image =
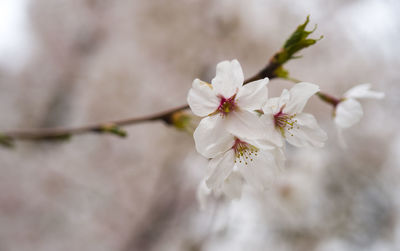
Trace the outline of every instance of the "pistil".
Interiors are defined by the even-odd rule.
[[[217,109],[218,112],[223,116],[225,116],[232,111],[234,111],[237,107],[235,101],[236,94],[229,98],[226,98],[222,96],[220,96],[220,103],[218,108]]]

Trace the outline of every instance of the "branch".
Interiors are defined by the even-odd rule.
[[[272,79],[278,77],[276,73],[276,71],[280,66],[281,68],[282,64],[280,64],[276,61],[273,59],[280,53],[278,52],[271,58],[268,65],[266,66],[260,71],[257,74],[250,78],[245,80],[244,83],[245,84],[258,80],[263,79],[267,77],[270,79]]]
[[[11,147],[14,140],[56,140],[67,139],[74,135],[82,134],[91,132],[98,133],[110,133],[122,137],[126,137],[127,135],[125,131],[119,127],[123,126],[132,125],[140,123],[154,121],[158,120],[163,121],[168,124],[173,124],[173,116],[176,112],[189,108],[186,104],[185,106],[180,107],[156,114],[147,116],[118,120],[83,126],[68,128],[64,127],[58,128],[45,128],[39,129],[17,130],[0,133],[0,144]]]
[[[121,137],[126,137],[127,133],[120,127],[151,121],[163,121],[169,125],[173,125],[182,130],[187,120],[187,116],[181,112],[189,107],[188,104],[180,107],[156,114],[147,116],[106,122],[78,127],[66,128],[67,127],[55,128],[47,128],[37,129],[8,131],[0,134],[0,145],[11,147],[15,140],[56,140],[67,139],[74,135],[92,132],[93,133],[109,133]],[[245,84],[268,77],[270,79],[278,77],[289,79],[288,72],[282,67],[286,62],[298,57],[294,55],[301,50],[314,44],[320,39],[311,39],[307,37],[316,29],[307,32],[305,29],[309,21],[309,16],[303,24],[302,24],[292,33],[283,46],[270,60],[268,64],[260,71],[252,77],[244,81]]]
[[[61,140],[68,139],[72,136],[87,133],[109,133],[121,137],[126,137],[127,133],[120,127],[146,122],[155,121],[162,121],[169,125],[173,125],[175,121],[174,115],[175,115],[179,112],[189,108],[188,104],[179,107],[159,113],[147,116],[111,121],[77,127],[73,127],[69,128],[65,127],[55,128],[42,128],[38,129],[16,130],[0,133],[0,144],[9,147],[13,146],[13,140]],[[270,70],[272,63],[270,63],[262,70],[257,74],[249,79],[245,80],[244,84],[267,77],[271,79],[275,77]]]

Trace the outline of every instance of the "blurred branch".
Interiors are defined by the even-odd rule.
[[[64,140],[68,139],[72,136],[87,133],[107,133],[122,137],[126,137],[127,133],[120,127],[153,121],[162,121],[169,125],[173,125],[180,129],[179,123],[181,120],[180,116],[175,116],[181,111],[189,108],[188,104],[182,106],[156,114],[147,116],[106,122],[95,124],[69,128],[45,128],[37,129],[17,130],[0,133],[0,145],[8,147],[12,147],[15,140]],[[276,77],[265,70],[271,68],[268,64],[263,71],[266,73],[262,75],[258,74],[244,81],[245,84],[253,81],[267,77],[272,78]]]
[[[180,107],[157,114],[146,116],[113,121],[106,122],[78,127],[70,128],[46,128],[40,129],[18,130],[5,132],[0,134],[0,144],[4,145],[6,144],[10,146],[12,145],[12,141],[17,140],[60,140],[67,139],[73,135],[75,135],[92,132],[97,133],[109,133],[121,137],[126,137],[127,135],[125,131],[121,127],[123,126],[132,125],[140,123],[160,120],[168,124],[173,124],[172,115],[181,110],[188,108],[186,104],[185,106]]]
[[[15,140],[63,140],[68,139],[73,135],[88,133],[107,133],[122,137],[126,137],[127,133],[120,127],[124,126],[153,121],[164,121],[166,124],[175,126],[176,128],[181,129],[187,121],[186,116],[182,111],[189,108],[188,104],[167,111],[152,115],[141,117],[112,121],[72,128],[48,128],[11,131],[0,133],[0,145],[11,147]],[[305,28],[309,21],[309,16],[306,21],[298,27],[288,38],[281,49],[270,59],[268,64],[263,69],[253,76],[245,80],[244,84],[248,83],[268,77],[270,79],[279,77],[289,79],[288,71],[283,68],[284,63],[299,57],[294,55],[301,50],[316,43],[320,39],[311,39],[307,37],[315,30],[315,28],[311,31],[306,31]]]

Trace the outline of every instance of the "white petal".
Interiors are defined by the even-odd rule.
[[[206,209],[209,203],[210,198],[211,194],[211,191],[207,186],[205,182],[205,180],[202,180],[197,189],[197,199],[199,203],[200,207],[201,211],[202,210]]]
[[[240,111],[235,111],[228,114],[226,118],[226,127],[229,132],[236,136],[240,138],[244,138],[251,139],[261,138],[264,133],[264,128],[258,115],[258,114],[251,112],[243,110],[238,110]]]
[[[206,183],[209,188],[213,190],[221,188],[226,178],[229,176],[233,169],[235,163],[234,162],[235,158],[234,151],[230,150],[225,153],[215,158],[214,158],[209,162],[209,166],[211,170],[211,174],[209,176],[206,180]]]
[[[226,131],[224,123],[220,115],[215,115],[203,118],[200,122],[194,133],[194,137],[195,143],[196,148],[199,153],[208,158],[212,158],[226,151],[233,146],[234,142],[234,137],[230,133]]]
[[[267,141],[272,143],[278,147],[282,147],[283,143],[283,139],[282,135],[275,127],[275,123],[273,115],[270,113],[264,113],[260,118],[262,125],[263,123],[264,129],[264,133],[263,138],[258,141],[260,142]]]
[[[198,116],[206,116],[214,112],[218,108],[220,100],[214,93],[212,87],[208,84],[196,78],[193,82],[192,87],[189,92],[187,99],[189,105],[193,113]]]
[[[270,113],[274,114],[278,113],[281,109],[281,108],[286,106],[290,99],[290,94],[288,90],[287,89],[283,89],[281,94],[280,97],[276,97],[268,99],[264,106],[262,108],[263,112],[266,113]]]
[[[277,166],[280,170],[284,168],[286,159],[285,154],[284,147],[280,147],[282,148],[275,148],[273,151],[273,153],[275,157],[275,161]]]
[[[379,92],[373,91],[370,90],[371,86],[370,82],[365,84],[362,84],[355,86],[347,91],[344,95],[345,98],[368,98],[381,99],[385,96],[383,92]]]
[[[267,188],[274,182],[279,171],[277,167],[274,154],[270,151],[259,151],[257,156],[253,156],[253,161],[247,161],[247,165],[243,162],[238,164],[237,162],[238,169],[249,184],[258,189],[263,190]]]
[[[271,150],[275,149],[276,145],[271,142],[270,141],[266,139],[261,139],[253,140],[245,139],[247,140],[242,140],[258,148],[258,149],[267,150]]]
[[[346,99],[338,104],[335,111],[335,116],[334,120],[336,125],[341,128],[347,128],[352,126],[358,122],[359,122],[362,116],[363,116],[363,112],[362,107],[360,103],[354,99]]]
[[[215,91],[215,93],[223,96],[226,98],[232,97],[243,84],[244,78],[242,68],[237,60],[233,60],[231,61],[224,61],[219,63],[216,68],[216,77],[212,81],[212,85]]]
[[[271,144],[271,142],[264,139],[262,140],[247,140],[246,142],[256,147],[261,150],[265,150],[271,152],[274,156],[276,165],[279,169],[283,169],[286,158],[284,154],[284,147],[283,143],[281,147],[277,147],[276,145]],[[280,139],[281,143],[283,138],[280,133],[278,133],[276,129],[275,131],[279,134],[281,141]]]
[[[337,129],[337,136],[339,144],[342,149],[347,149],[347,145],[346,141],[344,137],[342,128],[338,127],[336,127]]]
[[[268,97],[268,90],[266,86],[267,86],[269,80],[270,79],[267,78],[260,80],[249,83],[240,88],[236,98],[237,105],[242,109],[250,110],[254,110],[261,109],[262,105],[267,101]]]
[[[280,102],[281,101],[283,102],[283,99],[281,100],[280,97],[275,97],[273,98],[269,98],[266,103],[262,106],[262,109],[264,113],[270,113],[274,114],[278,112],[279,112],[280,108],[279,104]],[[285,93],[283,92],[287,93],[284,95],[288,98],[287,99],[289,98],[288,91],[285,89],[284,89],[281,96]]]
[[[297,84],[289,90],[290,95],[290,99],[287,103],[286,107],[284,109],[285,112],[289,114],[299,113],[303,110],[305,105],[310,97],[312,96],[320,90],[318,86],[314,84],[303,82]]]
[[[286,106],[290,99],[290,93],[287,89],[283,89],[283,90],[280,96],[277,101],[277,106],[276,106],[274,114],[277,112],[279,112],[282,107],[285,106]],[[272,104],[272,101],[271,102]]]
[[[244,181],[242,175],[236,171],[233,171],[225,180],[224,185],[223,183],[222,191],[228,198],[233,199],[237,199],[241,197],[241,194],[243,186]]]
[[[299,113],[295,118],[297,121],[292,129],[288,131],[285,127],[285,135],[288,142],[293,145],[299,147],[309,146],[318,147],[322,147],[327,139],[327,134],[319,126],[316,120],[313,115],[305,113]]]

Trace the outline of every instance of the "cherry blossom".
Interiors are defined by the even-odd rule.
[[[351,127],[355,124],[360,121],[360,120],[363,115],[363,110],[361,105],[356,99],[368,98],[375,99],[381,99],[384,97],[384,93],[380,92],[372,91],[370,90],[371,84],[367,83],[365,84],[361,84],[354,87],[348,90],[343,96],[343,97],[336,106],[334,116],[334,120],[337,127],[342,129]]]
[[[319,126],[313,115],[302,112],[309,98],[319,91],[319,87],[314,84],[303,82],[297,84],[289,90],[284,89],[280,97],[270,98],[262,108],[263,114],[261,117],[262,122],[267,129],[267,139],[275,144],[279,147],[283,147],[284,138],[291,144],[298,147],[309,146],[322,147],[327,138],[326,134]]]
[[[380,99],[384,98],[384,93],[370,90],[371,84],[367,83],[355,86],[347,91],[340,100],[338,100],[335,106],[334,117],[334,121],[336,125],[337,129],[339,142],[342,147],[347,147],[347,145],[342,134],[342,130],[350,127],[354,125],[360,121],[363,115],[363,110],[361,105],[357,99],[369,98],[372,99]]]
[[[258,138],[263,132],[263,126],[260,122],[258,114],[253,111],[259,109],[266,100],[268,93],[267,86],[268,78],[263,79],[243,85],[244,79],[243,73],[240,64],[236,59],[231,61],[224,61],[219,63],[216,68],[216,76],[210,84],[198,79],[194,80],[188,95],[188,103],[193,113],[198,116],[204,117],[196,130],[208,130],[200,138],[196,132],[194,134],[196,145],[208,145],[210,149],[205,156],[209,157],[213,157],[221,152],[213,151],[213,142],[218,140],[221,130],[227,130],[232,133],[241,137],[250,138]]]
[[[212,158],[209,163],[209,173],[205,181],[208,188],[215,192],[223,193],[227,195],[231,198],[239,198],[241,193],[241,188],[244,182],[260,190],[266,189],[274,180],[278,172],[283,166],[284,158],[282,150],[274,147],[269,143],[261,142],[254,140],[243,139],[227,132],[214,146],[215,150],[220,153]],[[206,149],[201,148],[199,153],[208,153]]]

